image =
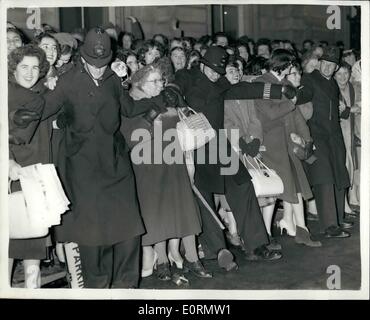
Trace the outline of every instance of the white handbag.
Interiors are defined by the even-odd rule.
[[[69,210],[68,206],[70,203],[64,192],[53,164],[35,164],[26,167],[22,167],[19,171],[19,177],[22,191],[10,193],[10,182],[9,185],[9,231],[11,239],[24,239],[41,237],[47,235],[50,227],[61,223],[61,214]]]
[[[50,229],[38,223],[33,219],[31,215],[28,211],[23,191],[19,191],[11,193],[10,189],[11,181],[9,181],[8,209],[9,215],[9,235],[10,239],[25,239],[42,237],[47,235]]]
[[[216,135],[215,131],[210,124],[208,120],[203,113],[199,113],[195,112],[191,107],[187,107],[193,114],[187,117],[179,107],[178,113],[180,120],[176,126],[179,142],[181,147],[183,151],[188,151],[197,149],[203,146],[215,137]]]
[[[267,197],[281,195],[284,191],[284,185],[282,180],[278,174],[274,170],[267,167],[261,160],[257,158],[253,158],[255,165],[253,164],[244,153],[243,158],[244,165],[247,167],[248,171],[252,178],[252,182],[254,187],[256,196],[259,197]],[[248,169],[247,163],[252,167]]]

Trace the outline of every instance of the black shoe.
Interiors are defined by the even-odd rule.
[[[266,245],[263,245],[255,249],[253,253],[246,253],[245,255],[245,259],[249,261],[271,261],[278,260],[282,258],[282,256],[281,252],[277,251],[272,251],[268,249]]]
[[[281,244],[277,242],[277,241],[274,237],[270,236],[269,237],[269,242],[270,242],[267,246],[266,244],[267,249],[271,250],[272,251],[280,251],[282,248]]]
[[[325,237],[328,238],[345,238],[350,237],[350,233],[342,230],[340,227],[336,226],[330,226],[332,227],[328,227],[325,231]]]
[[[200,260],[198,260],[194,262],[190,262],[185,259],[183,268],[185,273],[190,271],[191,272],[198,277],[203,278],[211,278],[213,277],[211,273],[207,272],[204,267]]]
[[[157,275],[158,279],[163,281],[167,281],[171,280],[172,274],[171,276],[170,266],[168,262],[157,265]]]
[[[349,221],[343,221],[339,226],[341,227],[339,228],[345,229],[349,229],[353,227],[354,223]]]
[[[349,213],[345,213],[345,220],[353,220],[358,218],[358,213],[357,213],[354,211],[353,211]]]
[[[319,219],[317,214],[313,214],[309,212],[307,212],[307,220],[312,221],[318,221]]]
[[[237,270],[238,268],[238,266],[234,260],[234,256],[233,255],[230,251],[226,249],[223,249],[219,251],[217,258],[219,267],[225,269],[226,271]]]

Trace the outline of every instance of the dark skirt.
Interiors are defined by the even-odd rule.
[[[134,170],[136,179],[138,196],[140,208],[146,230],[146,232],[142,237],[142,245],[147,246],[172,238],[181,238],[190,235],[201,233],[201,220],[199,210],[192,191],[187,171],[185,164],[175,164],[171,165],[163,164],[150,164],[148,165],[134,165]]]
[[[11,239],[9,242],[9,258],[27,260],[42,260],[47,258],[46,251],[46,242],[47,236],[44,237],[31,239]]]

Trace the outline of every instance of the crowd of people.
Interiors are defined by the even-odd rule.
[[[141,278],[154,276],[163,281],[172,281],[179,285],[190,285],[186,275],[188,271],[203,279],[213,278],[213,274],[204,266],[204,259],[216,259],[219,267],[229,272],[236,272],[239,263],[230,249],[240,250],[246,261],[279,261],[285,252],[273,231],[274,226],[300,244],[310,247],[325,246],[324,238],[347,238],[359,212],[361,81],[361,61],[358,51],[345,49],[342,42],[331,45],[324,41],[305,40],[299,50],[292,41],[263,39],[254,42],[249,35],[235,40],[222,32],[198,38],[184,37],[171,39],[160,33],[146,40],[137,20],[131,17],[133,33],[121,32],[112,24],[70,33],[60,32],[45,24],[30,40],[12,23],[8,22],[7,33],[8,63],[9,175],[13,190],[20,190],[19,171],[21,167],[39,163],[54,163],[71,204],[70,210],[63,215],[61,225],[52,228],[46,237],[31,239],[9,239],[9,280],[11,284],[14,259],[23,261],[26,288],[39,288],[41,284],[41,268],[46,267],[57,257],[61,264],[66,263],[63,243],[74,242],[79,246],[84,284],[86,288],[138,288]],[[189,107],[205,116],[216,133],[215,141],[222,142],[226,130],[237,129],[239,133],[238,141],[226,140],[228,151],[236,155],[239,166],[237,172],[227,175],[221,174],[225,165],[217,152],[208,143],[193,152],[193,166],[188,166],[186,161],[156,162],[156,152],[165,153],[167,145],[180,142],[163,139],[166,129],[176,129],[180,113],[189,115]],[[252,161],[261,161],[280,176],[284,187],[284,193],[258,198],[248,170]],[[134,149],[149,150],[149,162],[141,163],[134,161]],[[311,235],[307,225],[308,220],[318,220],[321,235]],[[139,142],[132,138],[136,129],[146,129],[151,135]],[[210,211],[216,212],[227,229],[222,229]],[[283,210],[283,216],[276,220],[278,207]],[[181,154],[182,160],[190,154]]]

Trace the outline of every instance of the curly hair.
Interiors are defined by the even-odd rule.
[[[137,55],[133,50],[129,49],[118,49],[117,51],[116,58],[117,58],[125,63],[127,62],[127,58],[130,56],[135,56],[137,59]]]
[[[39,67],[40,71],[39,78],[41,78],[45,76],[49,69],[50,65],[46,58],[46,54],[42,49],[35,45],[31,44],[15,49],[9,54],[8,59],[8,79],[11,80],[18,65],[23,59],[25,56],[30,57],[36,57],[39,62]]]
[[[158,72],[162,75],[162,71],[159,66],[154,63],[151,64],[149,64],[140,69],[132,76],[131,81],[133,87],[136,87],[140,89],[146,81],[149,76],[152,72]]]
[[[146,65],[145,60],[145,54],[151,49],[155,48],[159,51],[160,55],[160,57],[163,57],[165,52],[164,48],[161,43],[158,42],[152,39],[148,40],[147,40],[138,48],[137,53],[138,62],[142,64],[142,65]]]

